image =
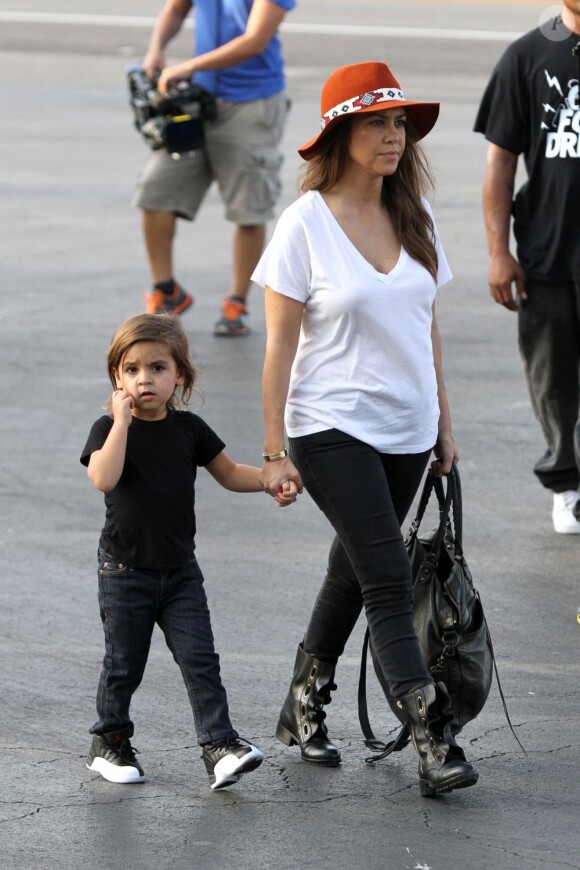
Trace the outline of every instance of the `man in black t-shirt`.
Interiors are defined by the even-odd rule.
[[[556,533],[580,533],[580,98],[580,0],[564,0],[561,15],[548,21],[510,45],[497,64],[482,99],[474,130],[484,134],[489,143],[483,190],[483,206],[490,260],[489,287],[495,301],[518,313],[519,343],[534,411],[540,421],[548,447],[534,469],[541,483],[553,493],[552,519]],[[513,198],[518,155],[523,154],[528,179]],[[517,249],[517,260],[509,251],[510,220],[512,216]]]

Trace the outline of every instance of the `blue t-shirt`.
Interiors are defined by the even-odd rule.
[[[198,84],[218,97],[235,102],[243,102],[271,97],[285,88],[284,65],[280,41],[276,33],[263,52],[238,65],[212,71],[196,73],[193,78]],[[203,54],[229,42],[245,32],[253,0],[194,0],[195,42],[195,55]],[[287,11],[291,10],[296,4],[296,0],[270,0],[276,5]]]

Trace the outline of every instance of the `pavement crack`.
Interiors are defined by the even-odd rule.
[[[12,824],[16,821],[21,821],[23,820],[39,814],[41,809],[42,808],[38,807],[36,809],[30,812],[24,813],[21,815],[12,817],[9,819],[4,819],[0,820],[0,825],[4,825],[9,823]]]

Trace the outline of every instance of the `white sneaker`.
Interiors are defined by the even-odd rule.
[[[571,490],[561,493],[554,493],[552,516],[554,528],[557,533],[568,534],[580,534],[580,522],[575,516],[573,510],[575,506],[580,500],[580,493],[575,490]]]
[[[248,742],[233,737],[221,741],[204,744],[202,748],[202,757],[209,777],[211,790],[219,790],[237,782],[243,774],[251,771],[260,766],[264,758],[263,754],[259,749]]]

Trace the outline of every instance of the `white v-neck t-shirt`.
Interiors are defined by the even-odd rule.
[[[338,223],[319,192],[308,191],[282,213],[272,237],[252,277],[259,284],[305,304],[299,343],[292,369],[285,416],[286,429],[290,437],[298,437],[333,428],[346,433],[384,453],[416,453],[431,449],[437,439],[439,408],[431,337],[432,307],[437,287],[449,281],[452,276],[436,232],[435,241],[439,262],[437,284],[427,270],[402,248],[396,265],[387,275],[377,271],[358,251]]]

